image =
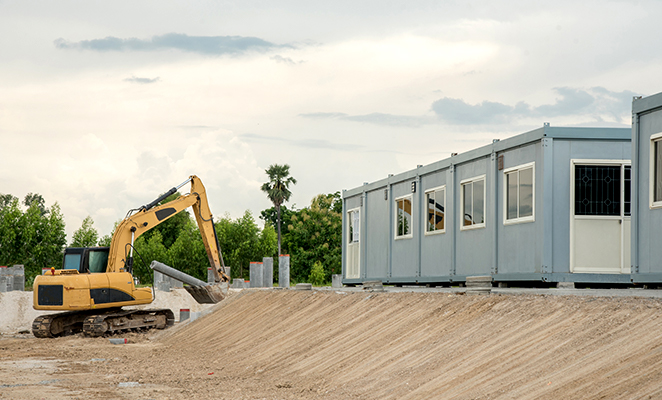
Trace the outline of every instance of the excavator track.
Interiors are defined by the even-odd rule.
[[[75,334],[82,332],[88,336],[96,337],[123,331],[154,328],[161,329],[174,325],[174,313],[168,309],[134,310],[123,310],[117,307],[100,314],[98,310],[92,311],[73,311],[39,316],[33,321],[32,330],[35,337],[42,338],[50,338]]]
[[[91,313],[87,311],[69,311],[67,312],[57,313],[38,316],[33,322],[32,327],[32,331],[35,337],[42,338],[50,338],[75,334],[83,331],[83,322]]]
[[[119,332],[126,331],[144,329],[164,329],[174,324],[174,313],[168,309],[152,309],[150,310],[120,310],[116,312],[98,315],[91,315],[86,318],[83,323],[83,333],[87,336],[96,337]]]

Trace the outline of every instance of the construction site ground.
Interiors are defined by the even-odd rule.
[[[112,336],[127,339],[128,344],[114,345],[106,338],[89,338],[79,335],[53,339],[38,339],[0,318],[4,330],[0,338],[0,399],[410,399],[445,398],[470,399],[662,398],[662,301],[657,290],[576,291],[564,296],[556,288],[530,291],[497,290],[491,295],[465,295],[461,290],[391,290],[376,293],[356,290],[317,290],[309,291],[252,289],[233,292],[220,304],[198,309],[206,314],[196,320],[153,333],[131,333]],[[178,304],[187,307],[184,290],[158,295],[164,303],[171,296],[182,296]],[[10,296],[19,297],[12,292],[0,294],[1,312],[6,313]],[[27,300],[23,313],[32,313],[30,293],[21,293]]]

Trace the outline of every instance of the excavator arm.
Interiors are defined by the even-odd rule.
[[[144,233],[189,207],[192,207],[214,275],[216,282],[229,282],[230,278],[225,274],[223,261],[204,185],[197,176],[193,175],[181,184],[171,189],[152,202],[139,208],[127,217],[118,225],[112,238],[106,272],[131,272],[133,267],[133,247],[135,240]],[[157,205],[189,182],[191,183],[190,192],[162,205]]]

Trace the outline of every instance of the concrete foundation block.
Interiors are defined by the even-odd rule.
[[[279,255],[279,267],[278,265],[279,272],[279,287],[286,288],[290,287],[290,255]]]
[[[233,279],[232,285],[229,287],[237,289],[241,289],[245,288],[245,283],[243,279],[240,279],[237,278]]]
[[[264,266],[262,262],[250,262],[250,288],[258,288],[263,287],[264,270]]]
[[[343,287],[342,280],[342,275],[340,274],[333,274],[332,277],[332,287],[335,288],[341,288]]]
[[[263,287],[269,288],[273,287],[273,257],[264,257],[262,262],[264,271],[263,280]]]
[[[362,283],[363,287],[363,290],[376,291],[384,291],[383,282],[379,280],[373,280],[371,281],[365,281]]]
[[[557,284],[557,288],[560,289],[575,289],[575,283],[573,282],[558,282]]]
[[[189,319],[191,314],[190,311],[190,309],[180,309],[179,320],[180,323]]]
[[[295,285],[295,290],[312,290],[312,284],[310,283],[299,283]]]
[[[207,283],[213,284],[214,282],[215,284],[215,277],[213,269],[214,268],[208,267],[207,272]]]
[[[13,287],[13,277],[5,275],[0,275],[0,293],[2,293],[10,291],[10,287]],[[12,278],[12,280],[10,284],[9,279]]]

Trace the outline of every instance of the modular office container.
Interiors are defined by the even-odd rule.
[[[630,182],[631,130],[616,128],[562,128],[545,125],[544,127],[424,166],[343,192],[343,284],[357,284],[367,280],[379,280],[390,284],[464,282],[467,276],[491,275],[496,282],[522,281],[630,283]]]
[[[632,280],[636,283],[662,283],[662,215],[662,93],[647,97],[633,100],[632,146],[634,216],[632,228]]]

